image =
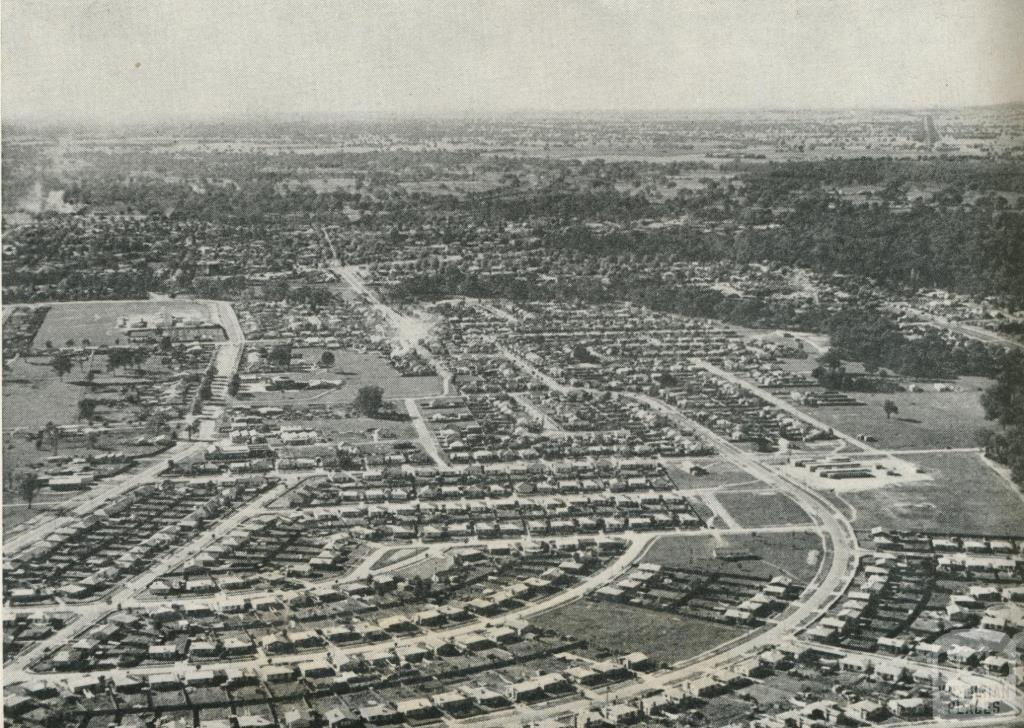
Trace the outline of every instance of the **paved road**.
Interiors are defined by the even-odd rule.
[[[492,339],[498,351],[515,364],[543,383],[552,390],[564,394],[574,389],[566,385],[562,384],[530,362],[504,345]]]
[[[445,460],[438,442],[424,420],[417,403],[414,398],[405,398],[404,404],[415,428],[420,442],[439,470],[448,471],[454,470]]]
[[[722,455],[758,479],[789,495],[808,513],[824,537],[825,551],[818,572],[798,602],[776,622],[639,683],[612,693],[614,697],[652,686],[674,684],[700,672],[718,669],[748,654],[791,637],[811,624],[839,598],[852,579],[857,563],[857,543],[851,526],[829,501],[800,485],[687,417],[678,409],[646,395],[629,395],[682,422],[717,446]],[[618,577],[634,564],[661,533],[630,534],[627,550],[604,568],[568,589],[509,613],[494,621],[527,618],[576,600]],[[337,273],[358,291],[395,327],[399,336],[408,338],[423,323],[402,316],[381,301],[363,282],[354,268],[336,265]],[[247,516],[265,507],[278,493],[271,493],[244,507],[191,545],[189,552],[212,540]],[[223,348],[225,371],[233,372],[241,353],[241,332],[232,311],[224,311],[223,315],[233,346]],[[153,575],[189,557],[187,552],[170,555],[146,573],[122,586],[115,596],[134,597],[132,590],[143,587]],[[453,637],[479,629],[481,623],[476,622],[395,640],[395,644],[416,643],[428,636]],[[558,391],[568,389],[505,347],[500,348],[507,357]],[[17,658],[8,668],[7,682],[12,682],[28,676],[26,658]],[[377,649],[381,645],[361,645],[346,648],[330,647],[325,650],[342,657]],[[163,673],[172,669],[165,664],[132,669],[131,674]],[[743,529],[727,528],[691,532],[695,535],[735,533]],[[81,616],[95,619],[103,607],[91,607]],[[310,654],[288,658],[275,657],[275,662],[310,659]],[[434,360],[430,353],[413,340],[412,344],[428,360]],[[262,664],[268,659],[261,654],[248,664]],[[446,390],[451,376],[445,372]],[[428,548],[430,555],[442,546]],[[752,533],[773,529],[750,529]],[[181,664],[174,667],[185,670],[186,666]],[[86,621],[79,620],[77,629]]]
[[[717,377],[744,388],[778,408],[818,429],[826,432],[830,430],[840,439],[866,452],[873,454],[879,454],[876,449],[852,436],[848,435],[837,430],[832,426],[818,419],[798,408],[790,402],[759,386],[735,374],[703,360],[695,359],[694,363]]]
[[[913,323],[935,328],[944,329],[958,335],[992,345],[997,345],[1010,348],[1024,349],[1024,342],[995,331],[973,324],[951,320],[920,309],[911,307],[907,310],[919,319]]]
[[[350,657],[386,647],[398,647],[418,644],[430,637],[448,639],[468,634],[482,628],[484,622],[499,624],[508,621],[527,618],[577,600],[606,583],[619,577],[633,565],[658,535],[651,533],[637,536],[622,553],[603,568],[569,588],[554,594],[548,599],[530,603],[523,607],[485,620],[475,620],[453,627],[430,630],[424,633],[395,639],[387,643],[363,644],[346,647],[329,646],[317,651],[307,651],[300,655],[273,656],[273,664],[281,664],[305,662],[330,652],[338,658]],[[63,680],[101,673],[107,676],[162,674],[174,671],[182,673],[191,672],[198,668],[182,662],[174,665],[161,664],[141,666],[129,669],[116,669],[82,672],[64,672],[47,676],[48,679]],[[22,654],[4,668],[6,685],[39,677],[27,668],[30,661]],[[203,662],[202,669],[218,669],[259,666],[271,663],[267,656],[259,654],[251,659]],[[86,623],[80,619],[75,629],[81,629]],[[41,655],[41,647],[31,652],[35,656]]]
[[[18,527],[5,538],[3,545],[4,556],[11,556],[45,538],[63,525],[62,515],[69,514],[84,515],[92,512],[139,485],[156,479],[166,466],[167,461],[187,459],[200,453],[214,436],[215,418],[203,420],[199,435],[199,442],[179,442],[170,449],[150,460],[141,462],[142,469],[130,471],[118,478],[103,481],[96,487],[80,495],[67,499],[65,509],[47,511],[43,516]],[[218,347],[216,362],[218,371],[230,378],[238,368],[245,341],[244,336],[232,306],[229,302],[205,300],[194,301],[215,308],[228,339]]]
[[[156,479],[165,468],[169,459],[180,460],[200,453],[207,445],[203,442],[179,442],[170,449],[150,460],[140,461],[142,469],[130,471],[117,478],[103,481],[81,495],[68,498],[65,507],[59,510],[50,510],[22,525],[4,540],[3,549],[5,557],[10,557],[42,540],[67,523],[65,516],[75,514],[80,516],[93,512],[116,498],[142,484]]]
[[[408,349],[414,350],[425,360],[432,364],[442,381],[442,392],[446,395],[450,394],[453,375],[433,353],[419,342],[430,336],[430,324],[422,319],[416,317],[403,315],[381,300],[380,296],[364,282],[359,272],[358,266],[347,266],[342,264],[335,245],[325,228],[320,228],[331,251],[330,268],[356,292],[366,299],[370,306],[385,318],[392,327],[399,342]]]

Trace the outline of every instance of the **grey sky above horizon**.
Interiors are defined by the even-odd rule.
[[[251,114],[472,113],[543,111],[967,106],[1024,100],[1024,0],[649,0],[555,0],[512,2],[453,0],[281,0],[2,0],[2,113],[5,118],[83,119],[142,121],[173,117],[213,117]]]

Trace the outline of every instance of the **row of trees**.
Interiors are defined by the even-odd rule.
[[[1004,365],[994,384],[983,393],[981,400],[987,419],[995,421],[1002,429],[998,430],[986,428],[978,433],[979,443],[990,457],[1008,466],[1015,482],[1024,486],[1024,352],[1018,350],[1006,358]]]

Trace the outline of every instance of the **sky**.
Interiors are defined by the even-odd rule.
[[[405,0],[2,0],[0,110],[5,119],[133,121],[249,115],[475,114],[520,111],[586,111],[968,106],[1024,101],[1024,0]]]

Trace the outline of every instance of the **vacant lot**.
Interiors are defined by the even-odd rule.
[[[935,480],[930,482],[889,487],[843,494],[844,499],[857,509],[856,528],[866,530],[876,526],[903,529],[917,529],[937,532],[1024,536],[1024,502],[1015,487],[987,466],[978,453],[940,453],[906,458],[926,468]]]
[[[42,347],[47,340],[58,346],[63,346],[69,339],[79,345],[86,338],[93,345],[114,344],[116,339],[125,344],[128,340],[127,332],[117,328],[118,318],[123,317],[135,318],[141,316],[156,320],[164,313],[220,322],[215,306],[190,301],[146,301],[124,302],[94,301],[90,302],[77,302],[73,305],[54,305],[44,320],[34,341],[34,346]]]
[[[812,523],[811,519],[799,505],[787,496],[782,494],[749,492],[735,492],[727,491],[717,493],[717,499],[742,527],[755,527],[775,525],[798,525]]]
[[[639,650],[658,660],[669,664],[698,655],[707,650],[744,634],[744,630],[726,625],[624,605],[582,600],[551,611],[531,620],[540,627],[551,629],[561,634],[587,640],[595,647],[600,646],[617,653]]]
[[[683,568],[767,576],[786,575],[802,583],[807,583],[817,571],[822,545],[820,537],[811,531],[787,533],[740,534],[717,538],[711,535],[691,536],[665,536],[658,539],[644,557],[645,561],[658,563],[671,568]],[[756,558],[730,562],[717,556],[726,551],[745,551]]]
[[[120,396],[120,388],[169,379],[174,374],[160,364],[158,357],[150,357],[141,374],[133,371],[107,372],[105,355],[96,355],[91,357],[76,359],[70,372],[61,379],[52,368],[49,356],[21,357],[11,362],[3,377],[3,426],[5,432],[20,430],[36,431],[49,422],[60,425],[74,423],[78,416],[78,400],[85,398],[112,400],[111,406],[101,406],[97,413],[97,420],[109,423],[132,421],[141,408],[124,402]],[[92,390],[84,383],[85,375],[90,369],[95,375]]]
[[[748,473],[725,460],[714,457],[708,458],[667,458],[664,462],[666,469],[677,486],[682,489],[696,489],[755,482]],[[687,472],[686,465],[692,462],[708,471],[703,475],[692,475]]]
[[[87,394],[87,389],[69,383],[82,373],[76,368],[61,381],[49,364],[49,359],[41,356],[28,359],[20,358],[11,364],[3,379],[3,427],[7,432],[21,428],[28,430],[37,430],[49,422],[56,424],[70,424],[76,420],[78,400]]]
[[[986,423],[980,401],[980,392],[990,381],[979,378],[962,378],[955,383],[956,392],[903,392],[888,394],[849,393],[852,397],[866,404],[859,407],[807,407],[804,411],[843,432],[852,435],[865,434],[876,438],[875,447],[890,449],[922,449],[976,447],[974,433]],[[882,407],[885,400],[893,400],[900,412],[887,421]]]
[[[374,569],[383,569],[409,559],[426,551],[426,547],[402,547],[398,548],[389,549],[382,553],[372,567]]]
[[[296,390],[268,392],[253,392],[252,401],[261,405],[282,405],[308,402],[317,404],[340,405],[352,403],[361,387],[373,385],[383,388],[385,399],[433,396],[441,393],[441,382],[437,376],[413,377],[404,377],[394,368],[386,357],[377,353],[365,353],[349,350],[332,350],[336,360],[331,367],[323,368],[317,366],[324,348],[302,348],[293,350],[293,359],[301,354],[301,361],[314,365],[310,372],[295,372],[288,375],[297,381],[324,380],[339,380],[344,384],[336,389]]]

